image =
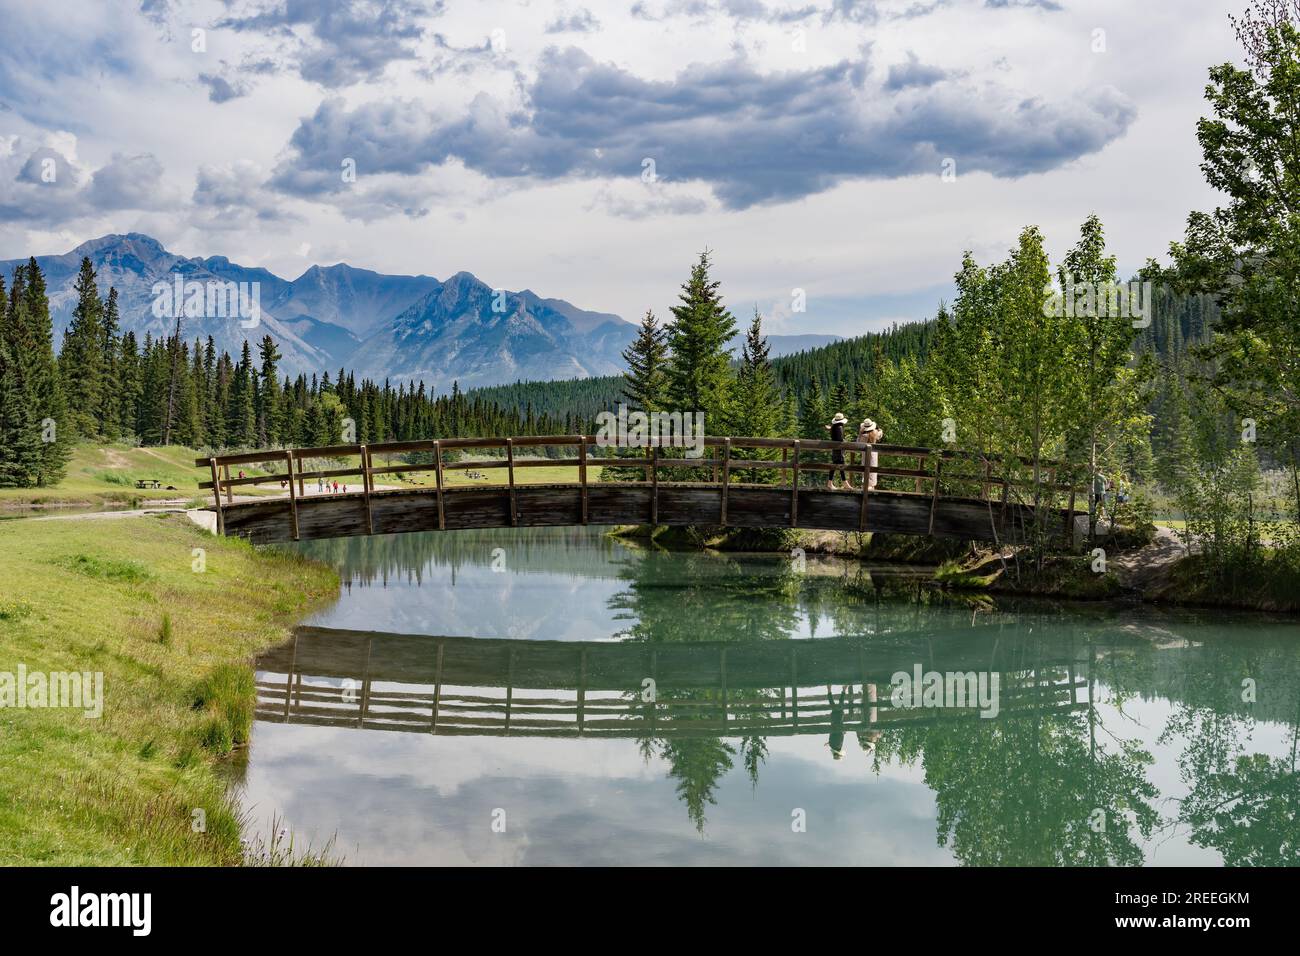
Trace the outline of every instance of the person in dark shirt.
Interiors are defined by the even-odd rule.
[[[847,471],[842,467],[845,463],[843,450],[837,448],[832,453],[832,464],[842,466],[837,469],[832,469],[829,474],[828,489],[839,489],[835,479],[837,474],[849,485]],[[844,427],[848,420],[842,412],[836,412],[830,424],[825,426],[830,433],[830,440],[834,442],[844,442]]]
[[[831,728],[828,743],[834,760],[841,760],[844,755],[845,723],[845,710],[851,703],[848,697],[850,690],[848,686],[842,686],[838,702],[835,698],[831,686],[827,684],[827,697],[830,710],[830,720]]]

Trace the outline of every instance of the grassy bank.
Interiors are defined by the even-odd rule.
[[[140,448],[123,445],[82,444],[75,447],[62,481],[49,488],[0,488],[0,508],[33,505],[83,505],[144,503],[160,500],[197,497],[200,493],[197,484],[206,477],[193,467],[195,451],[179,446]],[[157,479],[163,488],[144,490],[135,488],[136,479]],[[166,490],[169,485],[177,490]]]
[[[0,709],[0,864],[121,865],[235,864],[242,861],[238,820],[226,797],[219,763],[248,738],[253,704],[250,655],[287,637],[290,625],[312,605],[338,593],[333,571],[282,553],[257,551],[241,542],[210,537],[179,515],[99,521],[10,521],[0,525],[0,671],[98,671],[104,673],[103,716],[94,720],[73,709]],[[206,571],[193,571],[193,548],[206,550]],[[206,832],[194,832],[195,810],[203,810]]]

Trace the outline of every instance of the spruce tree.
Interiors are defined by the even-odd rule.
[[[756,437],[775,437],[783,432],[784,418],[787,408],[781,397],[770,362],[768,343],[762,333],[761,317],[756,308],[742,350],[742,357],[735,388],[735,401],[730,430],[738,435]],[[770,469],[751,469],[743,474],[743,480],[753,483],[773,483],[780,477],[779,473]],[[776,459],[775,449],[750,449],[745,451],[745,456],[767,460]]]
[[[265,335],[259,345],[261,364],[261,381],[258,393],[257,424],[259,443],[263,448],[278,445],[282,440],[283,402],[276,363],[283,357],[277,351],[275,340],[269,335]]]
[[[41,462],[40,430],[35,422],[22,385],[19,369],[11,354],[9,345],[0,336],[0,487],[29,487],[36,484]]]
[[[35,423],[40,428],[41,454],[36,484],[43,487],[55,486],[63,477],[72,452],[73,430],[53,348],[53,332],[44,277],[34,257],[26,265],[17,268],[9,305],[10,311],[21,314],[14,319],[14,337],[11,341],[11,357],[19,368],[22,385]]]
[[[118,365],[118,380],[116,390],[118,402],[118,419],[123,435],[139,436],[139,409],[141,385],[141,364],[136,338],[134,332],[128,331],[123,335],[119,346]]]
[[[710,254],[706,249],[692,268],[689,280],[681,286],[680,304],[672,307],[675,322],[666,330],[671,355],[667,367],[667,394],[670,406],[676,411],[704,413],[708,420],[726,421],[733,380],[728,344],[736,332],[735,319],[723,305],[718,290],[721,283],[710,276]]]
[[[666,333],[651,309],[647,310],[640,324],[637,337],[622,356],[628,367],[623,388],[623,396],[632,410],[651,412],[664,409],[666,395],[666,382],[665,367],[667,356]]]
[[[118,294],[115,287],[110,287],[108,298],[104,303],[102,333],[100,346],[103,375],[102,404],[98,415],[101,434],[108,440],[117,440],[123,432],[121,413],[121,381]]]
[[[78,301],[73,310],[71,323],[65,333],[59,360],[59,370],[66,394],[71,423],[79,435],[92,438],[101,435],[100,415],[103,407],[104,368],[103,363],[103,305],[97,289],[95,272],[89,257],[83,257],[74,288]]]
[[[741,364],[737,375],[734,429],[737,434],[756,437],[776,437],[781,425],[784,409],[771,365],[769,345],[762,332],[761,316],[756,308],[742,350]]]

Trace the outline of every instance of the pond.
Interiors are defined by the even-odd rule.
[[[1300,863],[1300,786],[1295,775],[1300,724],[1300,647],[1296,622],[1222,613],[1088,605],[1002,605],[945,595],[928,586],[924,569],[880,568],[808,555],[664,552],[620,542],[594,528],[435,533],[303,543],[302,552],[338,567],[344,582],[338,601],[259,662],[259,710],[241,786],[251,834],[277,825],[353,864],[1272,865]]]

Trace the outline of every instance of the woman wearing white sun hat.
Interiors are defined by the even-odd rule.
[[[871,418],[865,418],[860,424],[857,439],[858,443],[876,444],[883,440],[883,432]],[[877,482],[877,475],[874,470],[878,465],[878,453],[873,449],[870,453],[870,471],[867,485],[868,489],[875,489]]]

